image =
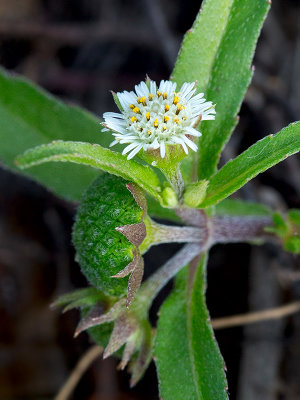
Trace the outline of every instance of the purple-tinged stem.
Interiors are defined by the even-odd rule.
[[[235,216],[217,216],[212,219],[212,244],[218,243],[245,242],[256,240],[260,240],[272,237],[264,231],[265,227],[273,225],[272,218],[268,217]]]
[[[205,244],[196,243],[192,243],[185,246],[170,259],[146,281],[141,287],[138,294],[139,299],[145,298],[145,299],[150,305],[157,294],[177,273],[181,269],[185,266],[198,255],[202,252],[206,250]]]

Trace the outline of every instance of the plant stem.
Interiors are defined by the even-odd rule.
[[[212,223],[212,243],[219,243],[242,242],[271,238],[272,236],[264,231],[265,227],[273,225],[272,218],[268,217],[234,216],[218,216],[213,218]]]
[[[152,244],[171,243],[183,243],[202,242],[205,238],[205,230],[195,227],[189,227],[185,226],[183,227],[163,225],[164,224],[159,224],[153,221],[151,221]]]
[[[178,271],[186,265],[198,255],[203,251],[206,250],[206,246],[200,243],[192,243],[185,246],[170,259],[157,271],[142,285],[139,291],[138,296],[139,299],[144,299],[150,306],[153,300],[157,294],[168,282],[171,279],[176,275]]]
[[[264,227],[272,225],[272,219],[268,217],[238,216],[217,216],[210,218],[204,214],[202,210],[196,210],[185,208],[180,208],[175,211],[186,222],[194,225],[194,227],[182,227],[184,228],[166,226],[150,222],[154,224],[154,230],[156,224],[157,232],[152,233],[152,238],[156,237],[157,243],[170,242],[189,242],[146,281],[141,287],[138,294],[139,301],[144,302],[150,306],[154,298],[161,289],[171,279],[176,275],[179,270],[189,263],[203,252],[207,250],[215,244],[219,243],[242,242],[272,238],[272,236],[264,231]],[[195,235],[190,238],[189,235]]]

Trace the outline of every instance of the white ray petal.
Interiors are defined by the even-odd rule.
[[[184,141],[192,150],[197,151],[198,147],[193,141],[191,141],[188,137],[184,136],[184,140],[183,138]]]
[[[140,84],[135,86],[135,90],[138,96],[140,97],[144,96],[148,96],[149,92],[148,88],[145,82],[141,82]]]
[[[125,155],[126,154],[134,148],[138,146],[138,143],[134,142],[135,143],[132,143],[125,147],[122,152],[122,155]]]
[[[163,140],[160,144],[160,152],[161,158],[164,158],[165,156],[165,143]]]
[[[143,145],[141,144],[139,144],[127,157],[128,161],[129,160],[132,158],[142,149]]]
[[[105,112],[103,115],[103,117],[104,119],[112,117],[115,118],[124,120],[124,115],[120,113],[110,112]]]
[[[201,132],[200,132],[194,128],[190,127],[186,127],[185,131],[190,135],[197,137],[200,137],[202,135]]]
[[[188,149],[183,139],[179,137],[174,137],[173,140],[175,143],[180,144],[183,148],[186,154],[188,154]]]
[[[155,94],[157,90],[156,82],[152,81],[150,81],[150,92],[153,94]]]

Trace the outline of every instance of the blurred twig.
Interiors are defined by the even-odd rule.
[[[264,321],[281,319],[281,318],[300,312],[300,301],[296,301],[285,305],[267,310],[254,312],[221,318],[219,318],[212,320],[212,325],[214,329],[221,329],[250,324]]]
[[[92,364],[94,360],[102,354],[103,350],[100,346],[95,345],[88,350],[80,359],[69,377],[62,387],[59,392],[53,400],[67,400],[80,380],[83,375],[91,364]]]

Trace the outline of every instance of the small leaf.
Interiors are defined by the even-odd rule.
[[[256,143],[236,158],[230,161],[216,173],[211,177],[207,192],[206,198],[200,206],[203,208],[217,203],[224,199],[236,191],[260,173],[275,165],[289,156],[300,150],[300,122],[296,122],[291,124],[275,135],[269,135]]]
[[[174,208],[178,205],[178,199],[176,194],[174,190],[170,187],[165,187],[162,193],[162,198],[163,196],[164,203],[167,207]]]
[[[46,162],[57,161],[70,162],[90,166],[133,181],[157,199],[161,199],[159,194],[160,186],[159,179],[151,168],[144,166],[132,160],[128,160],[123,156],[110,150],[94,144],[79,142],[69,142],[57,141],[49,144],[36,147],[27,151],[16,159],[17,165],[22,169],[32,167]]]
[[[178,274],[175,289],[160,309],[155,348],[155,356],[159,380],[160,396],[165,400],[227,400],[226,385],[227,387],[224,371],[224,364],[216,343],[214,337],[205,303],[205,288],[206,284],[205,273],[205,257],[203,256],[199,266],[195,269],[196,265],[191,266],[190,271],[186,268]]]
[[[184,203],[188,206],[193,208],[197,208],[201,203],[205,197],[207,187],[209,182],[207,180],[203,180],[198,182],[194,183],[188,185],[184,193]]]
[[[282,215],[276,212],[275,212],[273,216],[273,222],[274,226],[266,227],[265,230],[267,232],[273,233],[277,235],[279,237],[283,238],[287,236],[289,232],[289,227],[290,229],[288,222],[284,219]]]

